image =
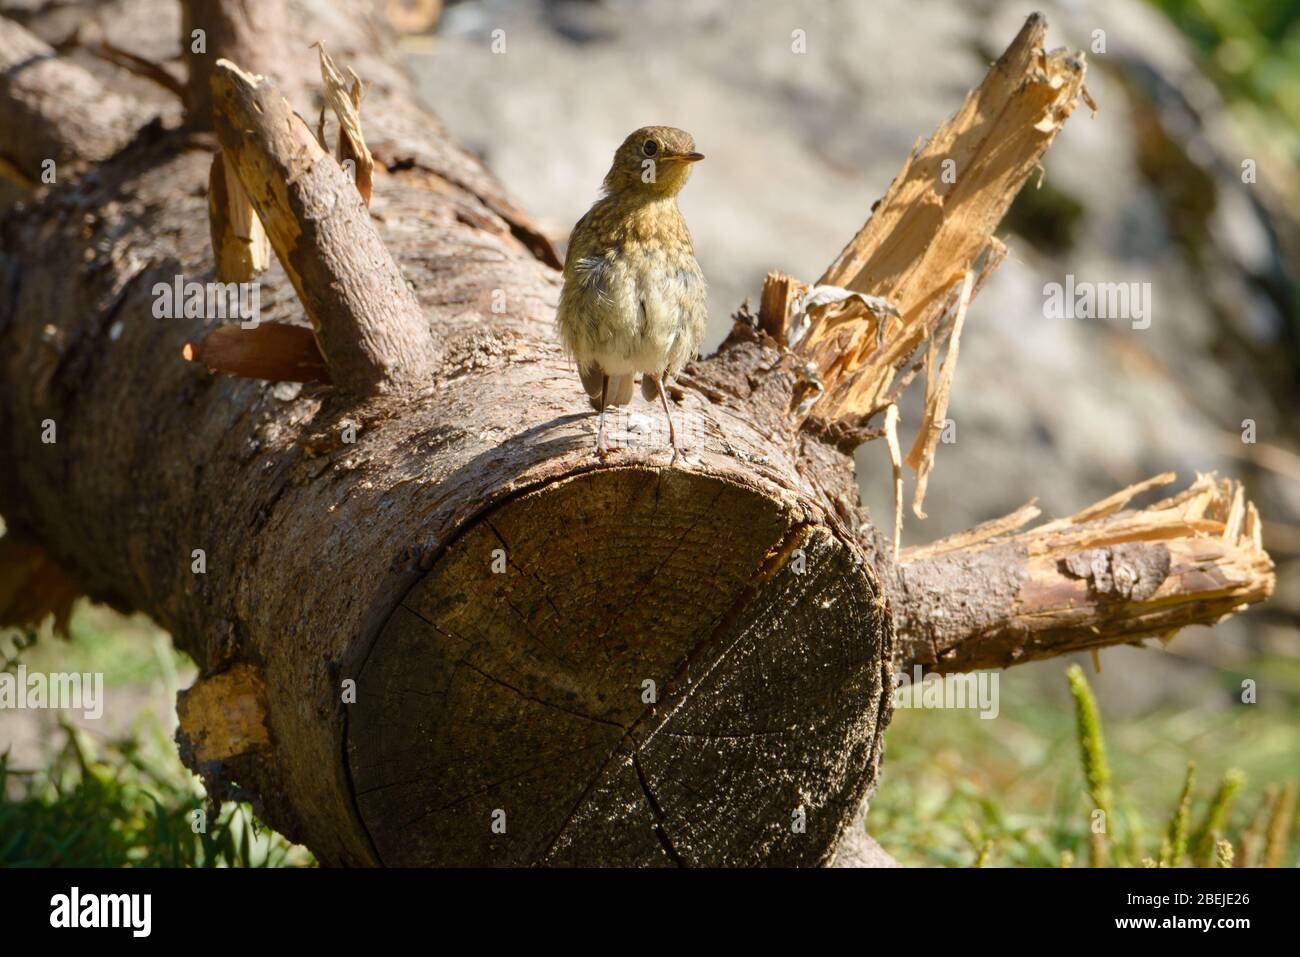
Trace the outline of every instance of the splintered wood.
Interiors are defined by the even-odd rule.
[[[347,82],[326,51],[323,43],[317,43],[325,102],[334,113],[338,122],[336,157],[340,164],[353,178],[365,204],[369,206],[371,201],[374,161],[363,135],[359,115],[363,92],[361,80],[349,66],[348,73],[352,82]],[[324,123],[320,123],[322,135]]]
[[[301,331],[216,329],[201,345],[187,344],[185,357],[204,362],[212,369],[239,375],[278,372],[286,379],[328,382],[359,395],[414,388],[426,381],[440,354],[417,300],[385,246],[367,211],[373,162],[361,136],[356,110],[362,90],[355,73],[350,90],[322,48],[320,54],[327,100],[340,116],[339,153],[353,168],[354,180],[329,158],[320,143],[272,83],[221,59],[212,71],[212,114],[222,153],[221,179],[214,167],[213,182],[227,190],[211,204],[213,239],[220,260],[238,240],[242,223],[235,199],[249,201],[294,288],[315,334],[314,351]],[[258,361],[256,351],[264,345],[272,349],[265,362]],[[229,268],[241,272],[248,264],[236,260]]]
[[[278,251],[318,336],[331,337],[320,323],[334,303],[321,303],[304,294],[303,262],[327,255],[323,249],[309,249],[301,256],[296,249],[305,232],[297,182],[317,165],[328,148],[324,134],[324,112],[327,107],[337,116],[336,160],[354,184],[366,208],[372,197],[374,160],[363,136],[359,115],[364,86],[350,67],[347,81],[322,44],[317,44],[324,100],[315,143],[296,114],[268,137],[271,155],[252,161],[228,144],[215,154],[210,172],[208,201],[212,244],[218,278],[223,282],[249,282],[269,269],[272,240],[262,218],[269,224]],[[183,357],[204,364],[211,372],[277,381],[333,383],[320,343],[307,328],[274,324],[247,330],[233,325],[216,328],[201,341],[186,343]],[[241,96],[250,97],[265,81],[223,61],[217,72],[215,88],[228,92],[242,84]],[[253,179],[263,200],[260,216],[242,181],[241,175]],[[392,299],[409,300],[395,275],[386,285]],[[364,369],[358,377],[360,389],[369,390],[377,373]],[[361,228],[347,237],[352,244],[364,247],[370,233]],[[400,301],[404,312],[414,314],[413,301]],[[229,94],[218,106],[229,110]]]
[[[248,282],[265,272],[270,266],[270,241],[225,151],[220,150],[214,155],[210,171],[208,201],[211,237],[218,279],[223,282]]]
[[[899,309],[900,317],[884,323],[850,303],[816,317],[799,350],[819,368],[825,393],[814,411],[827,419],[871,413],[880,407],[899,367],[931,335],[956,304],[965,273],[976,270],[975,292],[1003,256],[992,232],[1078,102],[1085,76],[1084,54],[1061,50],[1045,53],[1046,21],[1035,14],[955,115],[923,145],[915,149],[869,220],[817,282],[886,297]]]
[[[1084,54],[1061,50],[1045,52],[1047,21],[1035,13],[954,116],[923,144],[918,144],[864,226],[814,285],[879,296],[896,307],[897,315],[867,308],[860,300],[845,298],[809,309],[808,329],[796,342],[789,336],[788,315],[798,287],[787,277],[771,274],[763,293],[759,325],[807,362],[810,380],[796,392],[790,407],[796,419],[851,446],[881,435],[868,422],[891,404],[922,367],[927,368],[926,416],[906,462],[919,474],[913,511],[921,517],[925,486],[952,381],[961,303],[974,296],[1007,252],[993,231],[1086,90]],[[943,340],[951,344],[942,372],[934,369]]]
[[[247,330],[236,324],[218,326],[198,342],[187,342],[183,350],[183,358],[203,365],[211,371],[241,377],[274,381],[312,383],[331,383],[330,373],[310,327],[268,322]]]
[[[987,587],[962,595],[962,608],[931,607],[908,615],[902,629],[905,660],[923,662],[946,671],[994,667],[1156,635],[1167,642],[1183,625],[1220,620],[1270,596],[1275,584],[1272,562],[1263,547],[1260,516],[1238,483],[1203,474],[1186,490],[1138,511],[1125,508],[1135,496],[1175,481],[1170,472],[1127,488],[1072,516],[1016,532],[1040,513],[1031,503],[1008,517],[922,547],[903,550],[900,568],[907,592],[917,598],[939,577],[965,576]]]
[[[941,366],[936,370],[939,343],[936,337],[930,337],[926,364],[926,385],[923,422],[905,462],[918,474],[913,503],[913,511],[921,520],[927,517],[922,508],[929,474],[933,466],[935,450],[942,434],[958,355],[960,338],[973,289],[974,272],[967,271],[963,281],[946,353]]]

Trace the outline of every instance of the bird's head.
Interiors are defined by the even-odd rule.
[[[691,165],[705,157],[696,151],[693,138],[687,132],[671,127],[653,126],[639,129],[629,135],[618,149],[604,183],[605,190],[611,194],[632,191],[649,196],[674,196],[681,190],[689,176]]]

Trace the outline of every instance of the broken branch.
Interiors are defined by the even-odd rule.
[[[418,302],[383,243],[349,176],[326,154],[306,124],[269,82],[222,60],[213,72],[213,111],[218,137],[305,309],[335,384],[360,394],[399,390],[426,381],[437,360],[437,349]]]
[[[993,231],[1082,95],[1086,100],[1084,55],[1062,50],[1044,52],[1047,21],[1035,13],[955,115],[923,145],[918,144],[866,223],[814,285],[821,290],[859,293],[864,298],[828,296],[807,311],[806,330],[787,328],[794,281],[777,274],[769,274],[763,293],[759,326],[806,361],[810,373],[793,394],[789,410],[801,425],[843,446],[873,438],[870,420],[890,405],[923,364],[917,353],[935,359],[940,342],[960,324],[944,321],[978,292],[1007,251]],[[951,383],[952,363],[947,361],[943,375],[927,372],[927,419],[907,461],[919,474],[914,510],[920,516],[926,478],[934,460],[933,414],[946,406],[945,382]],[[889,309],[871,308],[875,299],[889,304]]]
[[[1274,589],[1273,563],[1262,547],[1260,517],[1237,483],[1201,475],[1186,491],[1141,510],[1121,510],[1133,496],[1172,479],[1168,474],[1131,487],[1071,517],[1012,535],[1005,534],[1037,515],[1032,503],[1005,519],[920,549],[904,550],[898,571],[898,664],[906,669],[917,663],[940,673],[999,667],[1156,636],[1167,640],[1188,624],[1213,623],[1269,597]]]
[[[875,316],[849,299],[813,316],[811,328],[796,349],[818,369],[824,390],[811,412],[826,421],[883,410],[893,377],[914,351],[936,332],[945,316],[955,307],[967,272],[975,272],[973,296],[1006,252],[993,233],[1006,211],[1075,106],[1082,91],[1085,69],[1083,55],[1061,50],[1045,53],[1046,20],[1035,13],[956,114],[921,147],[915,149],[870,218],[817,282],[882,297],[896,305],[900,318]]]

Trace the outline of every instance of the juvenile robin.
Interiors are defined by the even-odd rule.
[[[618,149],[603,184],[604,194],[575,225],[567,251],[557,322],[562,344],[575,360],[583,386],[600,415],[596,453],[605,455],[604,412],[608,405],[622,406],[631,402],[635,376],[640,373],[642,394],[649,402],[658,397],[667,418],[674,462],[680,453],[665,390],[665,379],[676,375],[698,351],[706,325],[706,285],[676,198],[689,176],[691,165],[702,158],[689,134],[670,127],[645,127],[630,134]]]

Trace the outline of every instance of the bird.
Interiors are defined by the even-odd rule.
[[[696,260],[691,238],[676,200],[695,163],[704,158],[687,132],[667,126],[646,126],[628,135],[616,151],[599,198],[575,226],[567,249],[556,325],[565,352],[576,362],[581,382],[593,406],[600,414],[595,453],[603,458],[607,452],[604,431],[605,408],[629,404],[636,375],[641,374],[641,391],[647,402],[659,398],[667,421],[674,463],[680,454],[664,384],[697,355],[707,321],[705,276]]]

